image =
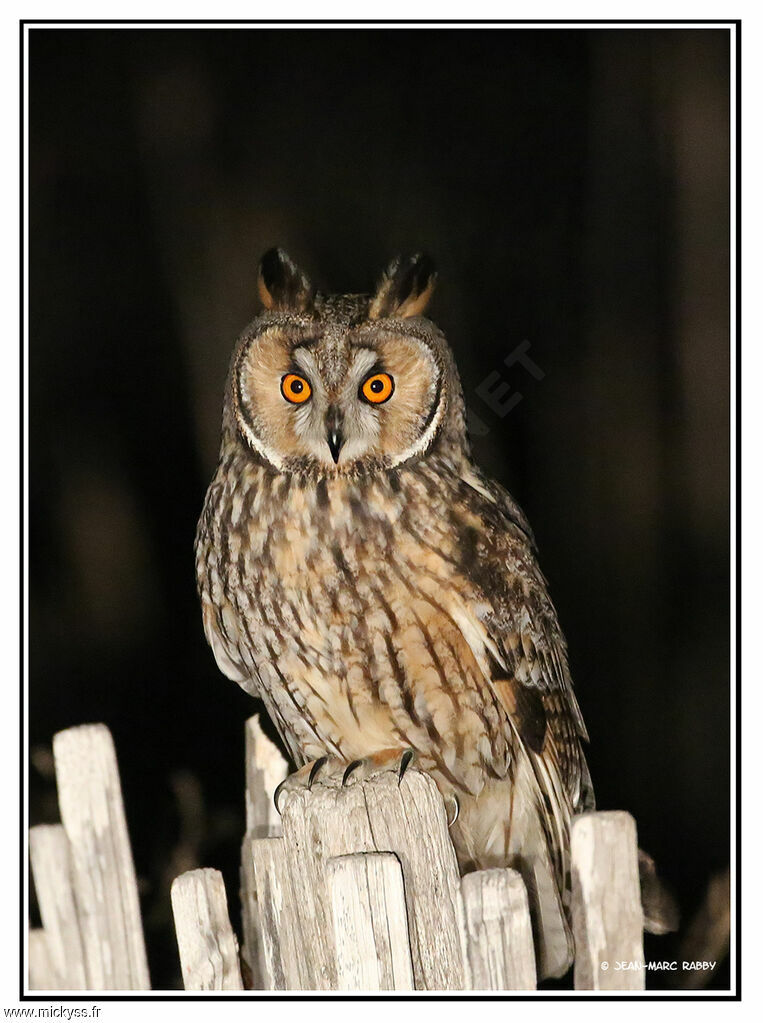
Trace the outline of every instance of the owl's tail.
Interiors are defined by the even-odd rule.
[[[569,923],[569,852],[570,806],[558,775],[543,759],[521,750],[518,755],[514,780],[514,806],[519,800],[525,812],[518,815],[512,814],[507,826],[512,833],[516,829],[519,833],[509,835],[511,865],[521,872],[527,889],[536,947],[536,956],[539,979],[560,977],[566,973],[574,960],[574,943]]]
[[[541,855],[530,862],[517,864],[527,888],[536,947],[536,959],[539,979],[562,977],[572,965],[574,954],[574,944],[554,873],[550,863]]]

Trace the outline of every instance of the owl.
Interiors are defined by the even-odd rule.
[[[263,309],[235,346],[226,386],[219,463],[207,493],[196,536],[196,569],[205,633],[221,671],[263,702],[299,770],[285,784],[305,787],[332,773],[347,785],[376,771],[404,772],[412,762],[435,780],[449,808],[450,830],[461,871],[508,865],[520,870],[529,891],[540,976],[559,976],[569,968],[573,950],[568,918],[570,821],[573,814],[593,806],[592,786],[580,742],[588,739],[570,677],[566,644],[538,562],[532,531],[515,500],[471,460],[462,391],[452,352],[444,335],[424,314],[436,280],[431,262],[422,255],[394,260],[371,295],[321,295],[282,250],[270,250],[260,263],[259,288]]]

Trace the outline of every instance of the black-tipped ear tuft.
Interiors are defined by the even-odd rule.
[[[422,314],[429,302],[436,282],[436,272],[433,261],[426,255],[420,253],[409,257],[397,257],[389,266],[385,272],[370,305],[369,312],[369,319],[397,316],[405,318]]]
[[[258,288],[260,298],[266,309],[301,312],[306,312],[312,307],[315,291],[307,276],[296,266],[285,251],[279,248],[272,248],[263,255],[259,265]]]

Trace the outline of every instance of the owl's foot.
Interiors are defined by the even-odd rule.
[[[384,773],[396,773],[400,785],[407,769],[417,760],[417,753],[412,748],[400,749],[396,748],[380,751],[362,759],[352,762],[347,768],[342,782],[346,785],[349,779],[359,782]],[[460,807],[457,795],[453,792],[445,796],[448,825],[449,829],[458,819]]]
[[[399,785],[416,755],[415,751],[409,748],[384,750],[350,762],[331,756],[325,756],[305,765],[282,781],[276,789],[273,797],[276,810],[281,813],[280,804],[284,796],[290,792],[312,789],[315,782],[328,783],[333,782],[342,786],[363,781],[382,773],[393,772],[397,774]]]
[[[416,754],[414,750],[409,748],[403,749],[396,748],[379,751],[361,759],[355,760],[348,766],[344,785],[351,779],[355,782],[360,782],[383,773],[396,773],[399,785],[407,770],[416,759]]]
[[[273,799],[276,810],[281,814],[280,802],[287,793],[303,790],[311,790],[316,779],[320,774],[325,778],[330,776],[341,777],[347,767],[346,762],[336,757],[323,756],[314,761],[310,762],[295,772],[286,777],[275,789]]]

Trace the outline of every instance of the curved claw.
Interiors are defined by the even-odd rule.
[[[358,759],[351,762],[344,771],[342,779],[342,787],[346,786],[351,775],[363,762],[362,760]]]
[[[323,756],[316,760],[313,764],[309,773],[307,785],[307,789],[311,790],[314,782],[318,774],[328,761],[328,756]]]
[[[406,771],[415,757],[415,750],[409,749],[402,754],[398,773],[398,786],[402,781],[403,777]]]
[[[448,823],[448,828],[452,827],[458,819],[460,811],[460,805],[459,801],[455,793],[450,796],[454,804],[454,809],[452,819]]]
[[[275,808],[280,817],[282,813],[279,806],[279,797],[288,779],[288,777],[282,780],[278,785],[275,790],[273,796],[273,800]]]

